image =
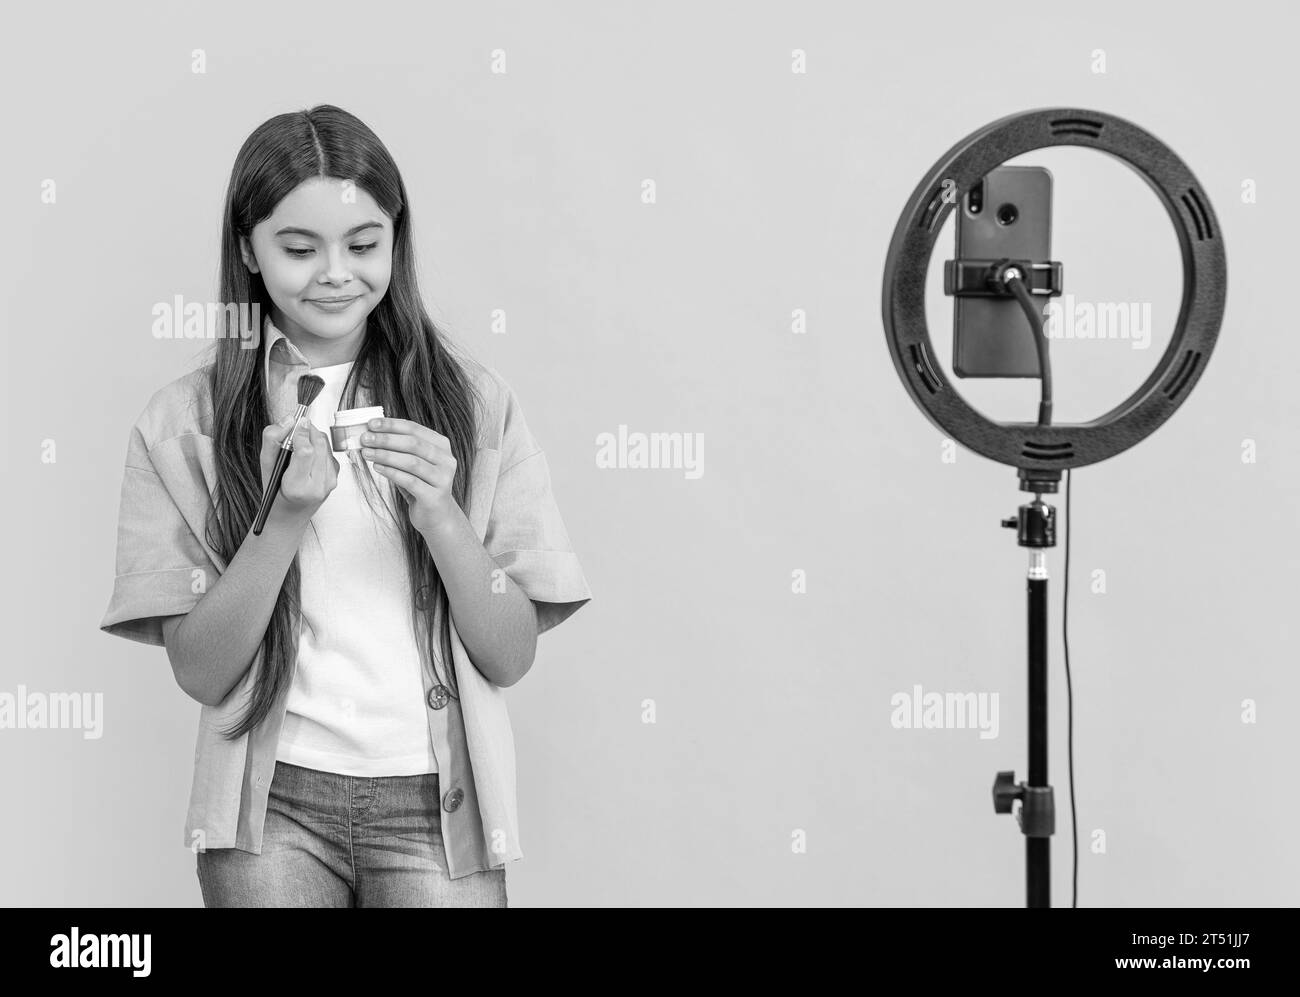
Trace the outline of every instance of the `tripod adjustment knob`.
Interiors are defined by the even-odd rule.
[[[1018,799],[1023,799],[1024,793],[1024,787],[1014,783],[1014,771],[999,771],[995,779],[993,793],[995,812],[1005,814],[1012,812],[1014,802]]]

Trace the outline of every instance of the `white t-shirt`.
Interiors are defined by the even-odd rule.
[[[412,594],[392,498],[392,485],[355,451],[333,453],[340,464],[337,485],[316,512],[304,532],[300,549],[302,623],[296,668],[276,755],[277,760],[319,770],[364,777],[420,774],[438,771],[423,694],[422,665],[411,618]],[[354,363],[350,362],[311,369],[326,385],[307,412],[311,422],[328,437],[345,381]],[[378,492],[367,497],[357,476],[368,463]]]

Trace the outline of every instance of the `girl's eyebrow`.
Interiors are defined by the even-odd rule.
[[[289,226],[276,231],[276,236],[295,234],[318,239],[319,235],[313,231],[302,228]],[[369,228],[378,227],[382,228],[382,222],[373,220],[358,225],[343,234],[345,239]]]

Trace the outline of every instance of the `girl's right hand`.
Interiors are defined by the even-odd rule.
[[[283,511],[305,521],[311,517],[337,484],[339,465],[334,457],[329,439],[304,416],[293,442],[292,456],[282,478],[279,493],[272,504],[272,513]],[[263,494],[273,472],[280,450],[280,444],[292,428],[293,414],[288,414],[280,422],[264,427],[260,457]]]

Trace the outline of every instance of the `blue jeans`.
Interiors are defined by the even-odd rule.
[[[440,823],[438,774],[365,778],[321,771],[277,761],[271,785],[260,856],[237,848],[208,849],[197,854],[197,870],[205,907],[507,907],[505,868],[473,873],[455,880],[449,879]]]

